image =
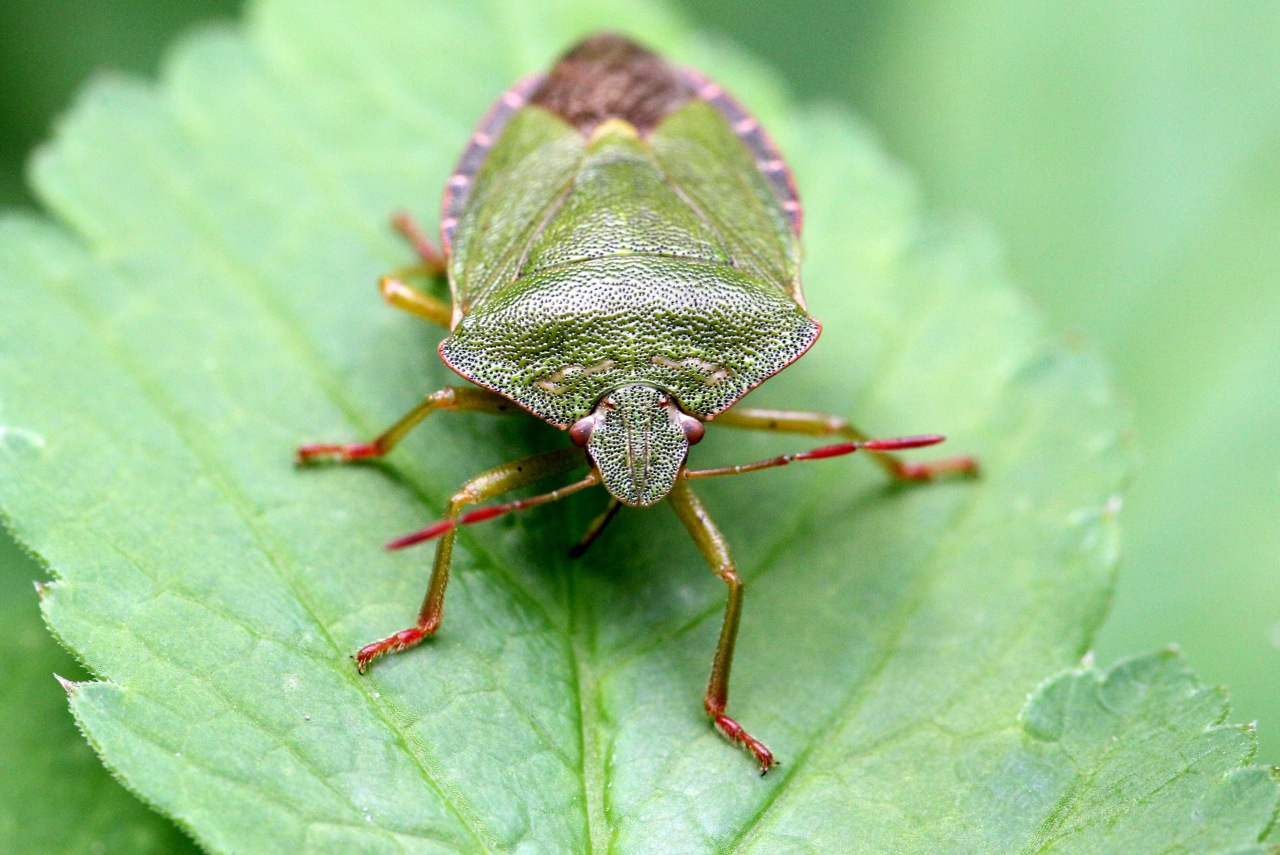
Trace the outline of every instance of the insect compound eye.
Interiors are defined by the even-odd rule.
[[[705,426],[701,421],[693,417],[682,414],[680,418],[680,425],[690,445],[696,444],[702,439],[705,432]]]
[[[584,447],[588,444],[595,425],[595,420],[594,416],[587,416],[575,422],[569,429],[569,435],[572,442],[577,446]]]

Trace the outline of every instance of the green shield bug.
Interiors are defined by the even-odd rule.
[[[643,507],[666,499],[729,594],[703,706],[721,734],[753,753],[763,774],[775,763],[771,752],[726,713],[729,676],[744,590],[725,540],[690,487],[690,481],[866,450],[895,479],[923,482],[943,473],[974,474],[977,464],[968,457],[912,465],[889,452],[940,443],[935,435],[872,440],[836,415],[737,407],[738,399],[805,353],[821,330],[806,310],[799,277],[801,210],[791,173],[759,123],[717,85],[692,70],[679,69],[619,35],[598,34],[576,45],[545,75],[526,78],[501,96],[475,131],[443,193],[440,251],[407,216],[395,221],[422,258],[418,266],[379,283],[387,302],[450,329],[438,350],[445,363],[473,384],[434,391],[371,443],[299,447],[298,460],[346,462],[385,456],[412,427],[438,409],[501,413],[526,411],[568,432],[572,445],[494,468],[465,483],[452,497],[442,521],[388,544],[395,549],[438,536],[433,572],[416,625],[364,647],[354,655],[362,673],[377,656],[410,647],[435,633],[440,624],[456,528],[602,484],[610,494],[609,505],[571,552],[581,554],[623,505]],[[721,469],[689,469],[686,456],[711,421],[720,426],[841,437],[839,444]],[[585,465],[587,476],[547,493],[465,512],[465,507]],[[450,305],[405,283],[408,273],[449,278]]]

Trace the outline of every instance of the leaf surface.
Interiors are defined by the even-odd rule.
[[[0,852],[88,855],[105,852],[174,855],[199,851],[170,822],[152,812],[126,792],[102,766],[65,712],[67,695],[53,674],[71,682],[87,679],[80,665],[50,637],[42,624],[32,582],[46,575],[10,541],[0,540],[0,666],[0,719],[5,722],[0,738],[0,820]]]
[[[768,77],[734,52],[695,40],[653,6],[602,3],[350,4],[272,0],[256,5],[246,32],[207,31],[176,50],[160,86],[106,78],[86,92],[34,169],[37,192],[58,222],[12,217],[0,225],[0,500],[16,532],[60,577],[43,606],[55,631],[104,680],[79,687],[71,707],[96,749],[125,782],[216,852],[1036,851],[1125,820],[1154,837],[1177,812],[1204,803],[1225,847],[1255,842],[1275,811],[1275,785],[1262,773],[1241,774],[1242,797],[1225,805],[1204,795],[1217,780],[1161,765],[1174,749],[1163,745],[1129,795],[1096,786],[1108,758],[1070,749],[1099,727],[1122,735],[1167,729],[1188,738],[1206,722],[1169,701],[1117,718],[1067,705],[1056,741],[1045,724],[1064,703],[1049,684],[1018,721],[1029,690],[1082,655],[1104,612],[1115,555],[1115,510],[1128,456],[1103,371],[1092,354],[1051,337],[1001,277],[997,256],[982,237],[935,229],[922,219],[910,185],[857,124],[832,110],[788,108]],[[982,480],[894,489],[861,460],[829,461],[698,487],[733,547],[749,590],[729,709],[785,763],[763,780],[707,726],[700,702],[725,596],[672,516],[660,508],[626,513],[581,562],[565,552],[603,503],[591,494],[466,530],[459,537],[444,629],[434,641],[356,675],[348,654],[411,621],[424,586],[429,552],[384,553],[382,542],[434,519],[457,484],[488,466],[567,442],[563,434],[529,419],[435,416],[381,465],[299,472],[289,462],[300,441],[368,438],[452,376],[433,353],[441,333],[378,302],[370,283],[412,258],[385,223],[403,205],[427,220],[472,125],[509,82],[546,64],[576,36],[605,25],[627,31],[717,76],[758,112],[792,160],[806,205],[806,296],[827,332],[811,353],[751,397],[752,404],[836,411],[879,433],[948,432],[952,449],[982,456]],[[696,464],[742,462],[797,448],[799,441],[712,428]],[[1208,751],[1224,771],[1248,761],[1252,736],[1234,731]]]

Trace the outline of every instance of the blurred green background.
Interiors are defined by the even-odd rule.
[[[914,173],[930,210],[965,225],[987,224],[1002,240],[1013,276],[1047,312],[1054,327],[1078,331],[1106,351],[1133,411],[1143,461],[1124,508],[1125,552],[1113,613],[1097,644],[1101,662],[1177,641],[1204,680],[1230,688],[1237,721],[1259,720],[1263,762],[1280,762],[1280,298],[1280,2],[1144,0],[1121,4],[1095,0],[1058,4],[1003,0],[940,0],[789,3],[682,0],[691,19],[750,48],[777,68],[800,98],[838,101],[863,114]],[[23,163],[88,74],[103,67],[154,74],[167,41],[195,21],[234,18],[241,4],[232,0],[120,0],[96,3],[0,1],[0,206],[34,206],[22,182]],[[76,668],[38,629],[35,595],[25,581],[44,574],[9,543],[0,542],[0,592],[8,637],[0,654],[48,661],[50,671]],[[58,686],[47,680],[39,703],[0,694],[2,704],[43,712],[62,707]]]

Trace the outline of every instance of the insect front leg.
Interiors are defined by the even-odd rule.
[[[728,595],[721,631],[715,653],[709,682],[704,699],[704,708],[720,732],[732,742],[741,745],[754,755],[763,776],[775,763],[773,755],[763,743],[753,737],[735,720],[725,714],[730,673],[743,600],[743,583],[738,575],[726,541],[684,479],[679,477],[668,496],[670,504],[694,540],[699,550],[714,572],[727,585]]]
[[[802,434],[814,436],[841,436],[857,442],[868,441],[871,437],[839,416],[818,412],[778,410],[742,407],[734,407],[714,417],[714,424],[737,428]],[[913,482],[928,481],[944,475],[976,476],[979,470],[977,459],[969,456],[960,456],[924,463],[905,461],[890,452],[867,449],[867,453],[895,480]]]
[[[451,497],[444,520],[456,520],[466,506],[482,502],[546,477],[564,473],[585,464],[585,458],[581,448],[571,447],[541,454],[507,463],[489,470],[468,481]],[[415,625],[362,648],[354,656],[359,671],[363,673],[372,660],[385,653],[397,652],[418,643],[435,633],[441,623],[445,591],[448,581],[456,528],[450,527],[441,533],[438,540],[430,581]]]
[[[307,444],[297,448],[296,459],[300,465],[320,461],[344,463],[382,457],[392,450],[409,431],[429,415],[437,410],[479,412],[502,414],[518,412],[519,408],[508,399],[481,387],[464,386],[460,387],[445,387],[429,394],[413,408],[370,442],[346,444]]]

